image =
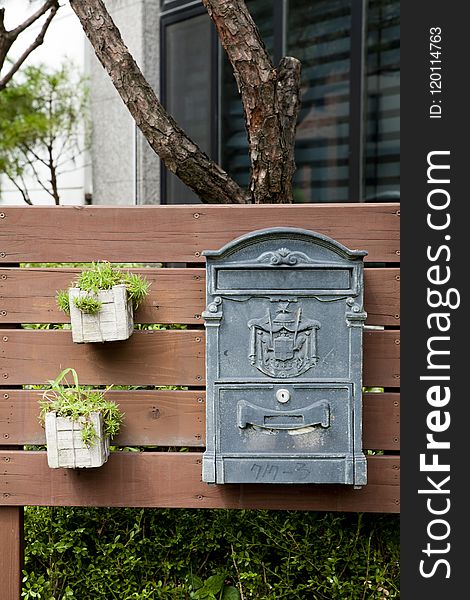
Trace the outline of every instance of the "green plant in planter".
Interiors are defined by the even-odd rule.
[[[101,390],[94,390],[79,384],[77,372],[72,368],[65,368],[55,380],[50,380],[39,401],[40,410],[39,419],[46,430],[49,466],[57,466],[74,467],[99,466],[104,463],[109,455],[109,439],[117,435],[123,421],[124,414],[116,403],[105,398],[105,394],[111,387]],[[85,449],[91,450],[99,444],[95,458],[89,458]],[[81,444],[76,442],[75,436],[80,430]],[[66,379],[70,373],[74,381],[71,385]],[[99,461],[99,464],[90,464],[94,462]]]
[[[59,290],[56,295],[56,303],[60,310],[67,314],[70,314],[70,308],[69,295],[68,290]]]
[[[115,285],[125,285],[128,297],[132,302],[134,308],[136,310],[148,293],[150,284],[146,279],[137,274],[122,271],[113,267],[108,261],[92,262],[92,267],[81,272],[72,287],[76,287],[85,292],[87,292],[87,296],[80,298],[75,298],[74,303],[77,308],[84,313],[89,314],[97,314],[102,307],[102,303],[97,297],[99,291],[112,289]],[[58,290],[56,298],[58,306],[63,312],[70,314],[69,290]]]
[[[106,261],[92,263],[91,268],[87,268],[81,272],[76,280],[68,290],[59,290],[56,297],[59,308],[70,314],[73,341],[78,343],[89,342],[99,342],[125,340],[131,336],[134,330],[133,312],[141,303],[148,293],[150,285],[148,281],[140,275],[119,270]]]

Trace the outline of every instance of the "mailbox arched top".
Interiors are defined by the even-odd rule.
[[[369,253],[364,250],[351,250],[339,242],[322,234],[309,230],[299,228],[282,227],[259,229],[239,237],[231,241],[218,250],[206,250],[202,254],[208,258],[221,259],[227,258],[248,247],[270,241],[277,241],[281,244],[294,240],[310,244],[314,247],[319,246],[333,253],[346,260],[354,261],[362,258]],[[278,264],[295,265],[297,261],[293,252],[291,256],[283,256],[282,254],[277,257],[275,255],[271,261],[274,265],[278,260]],[[284,251],[289,252],[288,248],[280,248],[279,251]]]

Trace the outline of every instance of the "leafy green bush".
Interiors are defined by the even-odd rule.
[[[252,510],[118,509],[26,507],[25,526],[26,541],[23,598],[46,600],[152,600],[156,599],[181,600],[199,599],[236,600],[337,600],[385,600],[399,597],[399,516],[391,515]]]

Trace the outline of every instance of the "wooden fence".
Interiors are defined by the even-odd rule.
[[[399,205],[394,203],[373,204],[323,204],[319,205],[96,207],[3,207],[0,216],[0,569],[0,598],[10,600],[19,598],[19,566],[21,562],[22,507],[28,505],[294,509],[328,511],[399,512],[399,414],[400,408]],[[209,485],[201,482],[201,459],[205,444],[204,329],[201,315],[205,304],[205,275],[202,250],[218,248],[244,233],[272,226],[302,227],[327,235],[353,249],[367,249],[365,276],[365,307],[368,314],[366,326],[379,326],[364,331],[364,386],[384,388],[384,393],[364,393],[363,449],[384,452],[368,456],[368,484],[360,490],[338,485]],[[114,442],[118,446],[148,446],[144,452],[115,452],[101,469],[82,470],[48,469],[45,452],[24,450],[22,446],[45,444],[44,432],[38,422],[38,390],[22,389],[27,384],[43,384],[69,365],[77,370],[81,383],[93,385],[180,386],[187,390],[138,390],[109,392],[109,397],[118,401],[126,416],[122,432]],[[151,264],[141,270],[152,284],[149,296],[136,314],[136,323],[185,324],[186,330],[137,330],[128,341],[109,344],[73,344],[69,330],[23,329],[22,324],[64,323],[67,319],[55,306],[55,291],[69,286],[78,269],[30,266],[23,263],[71,263],[105,259],[114,262]]]

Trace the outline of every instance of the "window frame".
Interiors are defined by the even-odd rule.
[[[167,27],[201,15],[206,14],[206,10],[199,0],[188,2],[188,0],[161,0],[162,9],[160,15],[160,42],[159,46],[160,58],[160,76],[159,80],[160,90],[160,100],[163,106],[166,107],[167,97],[167,83],[168,77],[166,59]],[[220,103],[219,84],[220,79],[219,58],[219,44],[215,28],[212,28],[210,41],[211,53],[209,60],[210,68],[212,73],[210,95],[211,108],[210,135],[210,155],[218,162],[220,145],[219,134],[220,123],[219,116]],[[160,204],[172,204],[167,202],[167,170],[162,161],[160,161]],[[168,10],[164,9],[168,4]]]

